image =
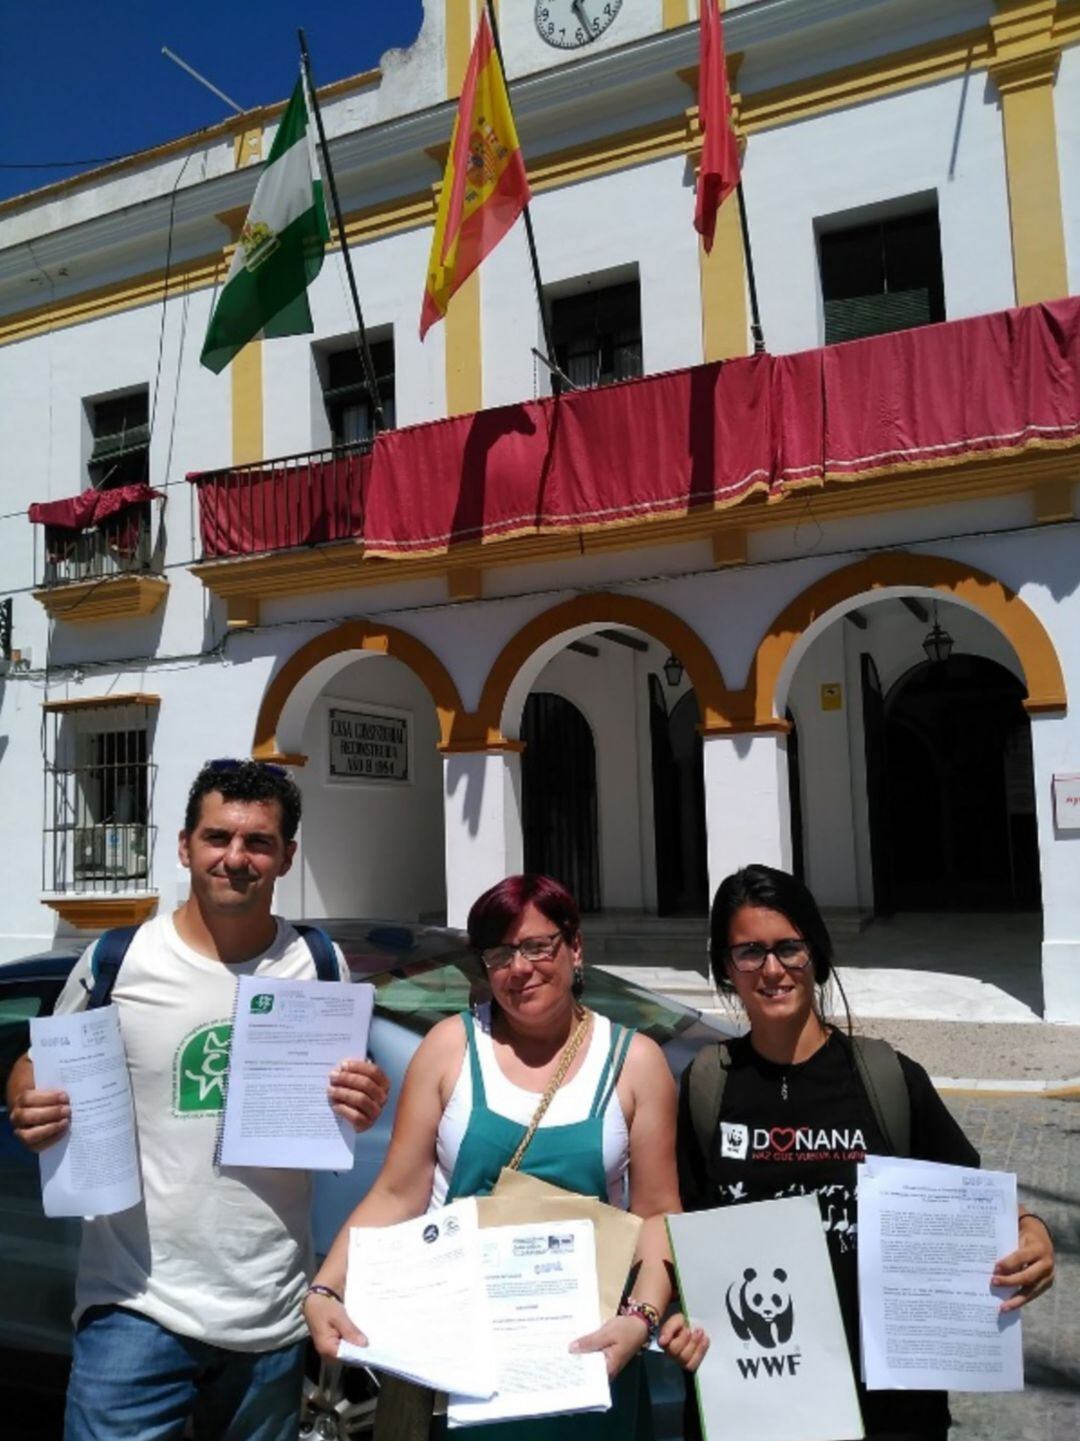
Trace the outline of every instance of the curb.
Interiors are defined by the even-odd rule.
[[[931,1077],[932,1083],[940,1093],[979,1095],[1024,1095],[1047,1099],[1080,1099],[1080,1077],[1036,1080],[1022,1078],[1004,1079],[994,1079]]]

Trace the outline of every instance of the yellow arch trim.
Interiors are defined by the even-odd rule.
[[[468,736],[463,732],[460,740],[470,742],[469,748],[491,748],[507,744],[501,730],[503,709],[511,686],[524,665],[540,646],[566,631],[587,625],[627,625],[651,635],[679,657],[697,694],[703,733],[730,728],[731,698],[715,658],[693,628],[669,610],[641,598],[609,593],[595,593],[570,599],[533,618],[507,642],[489,671],[475,716],[468,717]]]
[[[458,690],[448,671],[435,654],[419,640],[396,628],[352,620],[318,636],[295,652],[271,681],[264,696],[256,722],[252,754],[255,760],[289,760],[295,762],[298,758],[281,756],[277,741],[277,730],[284,707],[297,685],[314,667],[332,656],[349,651],[365,651],[387,655],[402,662],[412,670],[426,687],[435,705],[440,729],[440,748],[448,743],[462,708]]]
[[[1026,603],[1004,583],[987,573],[953,559],[896,552],[877,555],[827,574],[805,590],[778,614],[757,647],[746,689],[735,698],[736,710],[751,723],[737,728],[753,729],[776,724],[774,703],[780,671],[797,640],[815,620],[843,602],[886,588],[905,586],[936,590],[945,598],[962,602],[983,614],[1010,642],[1021,664],[1028,692],[1024,705],[1028,713],[1061,712],[1067,709],[1066,683],[1056,649],[1043,624]]]

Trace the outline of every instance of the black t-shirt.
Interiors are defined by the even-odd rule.
[[[804,1063],[780,1066],[757,1054],[747,1036],[728,1043],[730,1061],[718,1130],[709,1156],[701,1156],[689,1110],[688,1072],[684,1074],[679,1106],[677,1151],[682,1202],[687,1211],[815,1192],[818,1198],[868,1436],[887,1435],[942,1436],[950,1425],[946,1393],[910,1391],[867,1392],[859,1382],[858,1338],[856,1164],[867,1154],[884,1154],[889,1150],[859,1079],[848,1039],[833,1029],[826,1044]],[[980,1158],[942,1102],[922,1067],[900,1054],[911,1107],[911,1154],[914,1158],[977,1167]]]

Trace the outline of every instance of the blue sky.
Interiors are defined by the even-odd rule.
[[[305,28],[316,82],[319,86],[375,66],[385,49],[410,44],[419,31],[423,0],[180,0],[8,0],[0,17],[0,36],[6,61],[0,95],[0,200],[94,167],[54,162],[105,160],[158,144],[227,118],[228,108],[160,52],[165,44],[244,108],[286,98],[295,82],[298,65],[297,27]]]

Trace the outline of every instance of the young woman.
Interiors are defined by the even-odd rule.
[[[749,1023],[749,1033],[723,1048],[724,1085],[715,1134],[703,1154],[692,1109],[689,1076],[684,1076],[679,1105],[677,1152],[683,1208],[693,1210],[814,1192],[818,1196],[855,1373],[858,1378],[856,1157],[891,1150],[860,1078],[852,1037],[827,1022],[821,996],[832,969],[832,944],[814,899],[803,883],[783,872],[755,864],[728,877],[717,890],[710,922],[710,963],[717,986],[736,995]],[[910,1155],[927,1160],[978,1166],[979,1156],[943,1104],[922,1067],[901,1054],[898,1058],[910,1107]],[[867,1437],[886,1441],[945,1441],[950,1423],[946,1393],[909,1391],[869,1392],[859,1386]],[[1019,1249],[997,1262],[992,1284],[1020,1288],[1002,1309],[1015,1309],[1051,1286],[1054,1251],[1046,1225],[1021,1209]],[[813,1132],[813,1149],[800,1147],[798,1135]],[[688,1437],[696,1433],[696,1411],[688,1420]]]
[[[546,876],[511,876],[478,898],[468,917],[468,935],[487,971],[493,1000],[475,1013],[450,1018],[435,1026],[419,1047],[405,1077],[387,1157],[376,1181],[335,1242],[304,1303],[306,1317],[319,1353],[334,1358],[340,1337],[366,1344],[338,1301],[344,1287],[348,1227],[390,1225],[460,1198],[488,1194],[526,1136],[543,1097],[551,1097],[519,1160],[521,1169],[570,1190],[624,1206],[654,1222],[643,1227],[634,1295],[620,1314],[575,1344],[578,1350],[602,1350],[615,1383],[611,1413],[474,1428],[486,1441],[596,1438],[631,1439],[640,1420],[638,1367],[623,1370],[645,1345],[670,1299],[662,1214],[679,1208],[674,1154],[675,1088],[659,1047],[643,1036],[626,1032],[580,1004],[584,975],[578,909],[565,888]],[[702,1335],[678,1324],[661,1332],[661,1340],[684,1365],[693,1367],[705,1345]]]

